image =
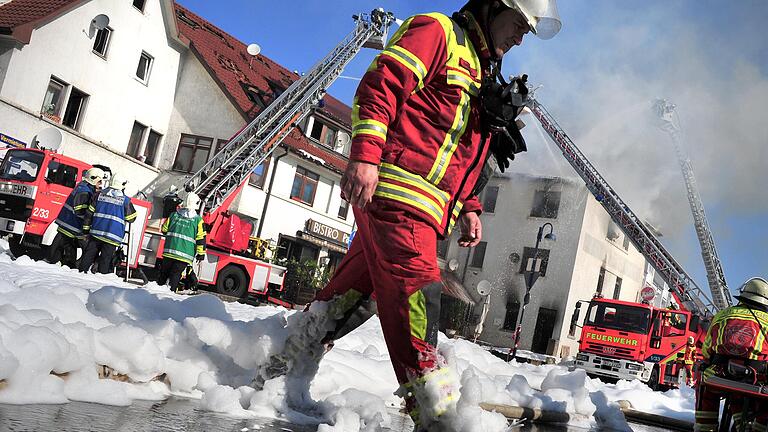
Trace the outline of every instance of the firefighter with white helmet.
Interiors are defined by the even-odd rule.
[[[401,386],[398,394],[403,396],[418,431],[452,431],[458,390],[457,377],[436,349],[440,300],[442,285],[436,254],[438,238],[446,238],[457,221],[461,227],[460,246],[473,247],[481,241],[480,202],[477,197],[482,188],[484,167],[491,163],[490,154],[500,167],[506,167],[516,154],[526,149],[515,120],[527,96],[524,76],[508,84],[501,75],[501,59],[510,48],[520,45],[529,31],[544,39],[554,37],[561,25],[554,0],[472,0],[451,17],[438,13],[422,14],[406,19],[364,75],[357,90],[353,108],[353,131],[349,162],[341,182],[344,198],[352,204],[358,228],[349,250],[328,285],[316,295],[315,302],[292,329],[284,350],[265,364],[254,381],[257,387],[277,373],[287,373],[287,380],[300,379],[299,372],[316,371],[323,343],[337,338],[355,309],[368,305],[374,293],[394,372]],[[289,393],[289,403],[300,404],[309,397],[307,384],[302,392]]]
[[[83,229],[89,233],[89,240],[79,265],[79,270],[84,273],[90,269],[94,262],[98,262],[98,272],[104,274],[111,272],[113,257],[117,248],[121,246],[126,233],[126,225],[133,222],[137,218],[137,213],[129,197],[125,195],[124,191],[128,178],[120,173],[115,173],[110,178],[110,186],[100,191],[88,208]]]
[[[191,266],[194,260],[200,261],[205,258],[205,243],[206,233],[203,226],[203,218],[196,213],[202,204],[199,196],[191,191],[183,201],[181,207],[167,218],[163,224],[161,230],[166,236],[160,271],[157,282],[160,286],[168,283],[172,292],[177,290],[183,272],[188,271],[187,278],[193,277]]]
[[[87,210],[95,195],[101,188],[104,172],[101,168],[93,167],[83,173],[82,179],[67,198],[56,220],[57,228],[57,233],[50,247],[47,261],[54,264],[60,262],[74,269],[76,261],[78,248],[85,248],[86,235],[83,231],[83,223],[86,217]]]
[[[736,297],[739,301],[737,305],[719,311],[712,320],[702,346],[703,365],[696,396],[695,431],[718,431],[720,400],[728,391],[708,385],[708,380],[715,376],[730,380],[739,381],[745,377],[734,376],[730,365],[734,363],[751,372],[748,376],[750,384],[768,384],[768,306],[768,282],[762,277],[754,277],[747,280],[741,287],[739,293]],[[759,431],[768,430],[768,406],[761,400],[755,400],[750,409],[755,413],[754,423],[747,426],[746,430]],[[731,398],[730,411],[737,431],[741,426],[742,407],[744,402],[743,397]]]

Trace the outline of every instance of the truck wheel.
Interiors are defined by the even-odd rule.
[[[247,278],[243,270],[238,267],[230,265],[224,268],[218,275],[216,284],[217,292],[224,295],[240,298],[243,298],[247,293],[248,289],[247,282]]]
[[[26,249],[21,243],[22,237],[14,235],[9,237],[8,241],[10,250],[12,254],[16,259],[27,253]]]
[[[664,385],[660,384],[660,371],[658,366],[654,366],[648,382],[648,386],[654,391],[660,391],[664,390]]]

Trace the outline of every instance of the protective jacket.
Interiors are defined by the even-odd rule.
[[[67,198],[56,220],[58,226],[57,231],[69,237],[79,237],[83,236],[83,222],[86,216],[88,208],[92,200],[95,193],[94,187],[85,181],[81,181],[70,194]]]
[[[350,159],[380,165],[379,180],[374,199],[386,199],[391,206],[403,209],[429,223],[442,235],[446,235],[461,212],[481,212],[481,204],[472,193],[488,151],[481,133],[479,94],[482,77],[487,74],[490,55],[482,31],[470,14],[466,30],[444,14],[432,13],[413,17],[404,22],[385,50],[377,56],[362,79],[353,103],[353,136]]]
[[[695,345],[690,344],[686,344],[686,346],[684,350],[684,354],[683,359],[684,364],[689,364],[691,365],[695,363],[696,348]]]
[[[710,359],[716,354],[726,357],[766,361],[768,359],[768,345],[765,340],[764,334],[768,331],[768,312],[761,311],[753,308],[751,313],[745,305],[736,305],[720,311],[713,319],[703,344],[702,353],[705,359]]]
[[[85,230],[89,230],[92,237],[104,242],[118,246],[121,244],[125,235],[125,225],[135,220],[137,216],[136,211],[130,199],[120,190],[112,188],[107,188],[100,192],[88,208],[89,216],[86,220]],[[89,220],[91,225],[86,225]]]
[[[181,209],[176,212],[171,214],[164,222],[161,229],[166,236],[165,245],[162,257],[172,259],[192,264],[195,255],[205,255],[205,241],[206,233],[203,227],[203,219],[193,211],[188,209]]]

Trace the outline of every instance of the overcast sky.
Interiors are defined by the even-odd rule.
[[[564,30],[553,40],[541,41],[528,34],[523,46],[512,49],[505,59],[505,74],[528,73],[532,81],[543,85],[537,95],[579,147],[637,214],[658,226],[664,234],[662,241],[705,291],[706,279],[681,173],[669,137],[655,126],[650,108],[652,100],[663,96],[677,105],[684,146],[689,155],[729,285],[734,291],[746,278],[755,275],[768,276],[768,140],[768,38],[764,35],[768,19],[768,2],[761,0],[647,0],[640,2],[605,0],[561,0],[559,4]],[[263,53],[292,70],[306,71],[352,30],[351,14],[381,6],[402,18],[421,12],[452,12],[464,3],[460,1],[435,2],[432,7],[421,1],[386,1],[354,0],[282,2],[259,0],[229,0],[221,3],[204,0],[178,0],[184,5],[245,42],[261,44]],[[553,148],[533,127],[527,131],[529,152],[515,161],[515,169],[528,172],[551,172],[574,175]],[[357,81],[343,78],[332,86],[330,93],[350,105]],[[375,53],[364,50],[343,73],[347,76],[360,77]]]

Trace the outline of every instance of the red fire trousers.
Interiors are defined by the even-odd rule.
[[[388,207],[386,201],[375,199],[362,211],[355,207],[354,212],[358,228],[349,250],[329,282],[316,296],[315,300],[326,301],[342,296],[357,295],[372,296],[376,299],[379,317],[393,367],[399,382],[403,384],[439,366],[436,348],[441,288],[440,275],[436,257],[437,235],[434,229],[426,223],[414,218],[404,210]]]

